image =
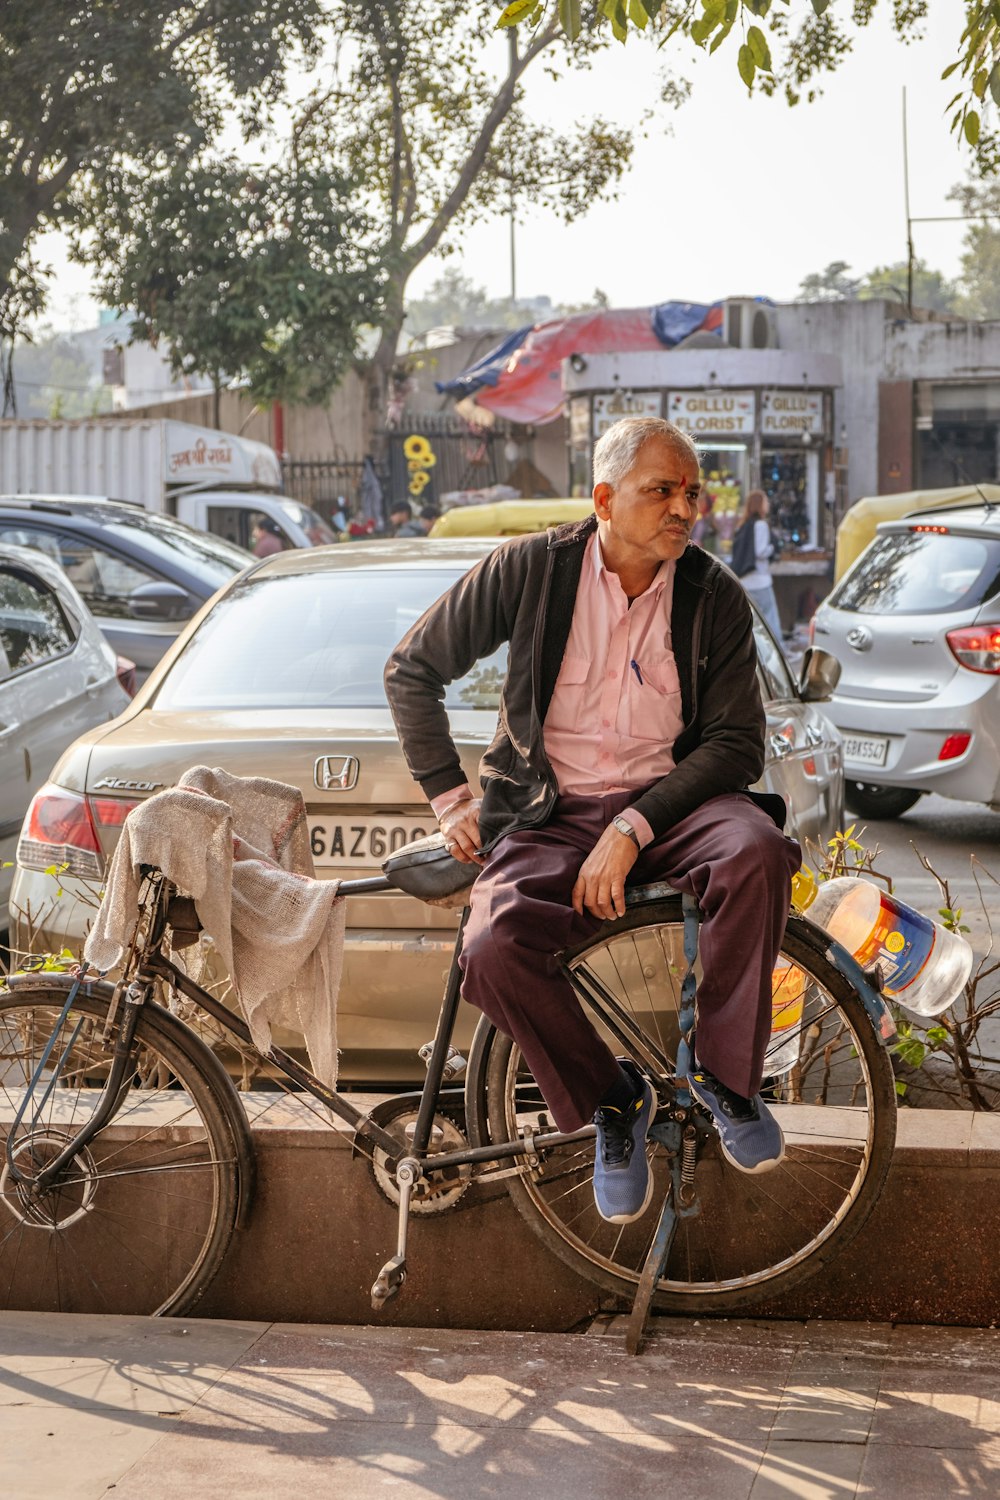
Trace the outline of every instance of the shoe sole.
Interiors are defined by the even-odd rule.
[[[622,1225],[637,1221],[647,1212],[652,1199],[654,1188],[653,1172],[647,1155],[647,1172],[648,1178],[646,1195],[642,1206],[635,1212],[629,1215],[604,1215],[595,1199],[595,1206],[600,1216],[604,1222]],[[656,1108],[656,1101],[655,1096],[650,1102],[649,1115],[643,1140],[643,1149],[645,1153],[648,1138],[648,1133],[654,1119]]]

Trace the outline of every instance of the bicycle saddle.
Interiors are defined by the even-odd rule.
[[[469,891],[479,872],[479,867],[458,861],[446,850],[443,833],[437,832],[428,836],[411,842],[387,857],[381,865],[383,873],[393,886],[430,904],[460,907],[466,903],[458,897]]]

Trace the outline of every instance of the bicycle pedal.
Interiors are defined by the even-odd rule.
[[[405,1281],[407,1272],[405,1256],[396,1255],[383,1266],[371,1289],[371,1303],[374,1311],[379,1311],[400,1289]]]

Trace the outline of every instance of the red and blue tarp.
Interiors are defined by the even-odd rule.
[[[647,308],[607,310],[575,314],[517,330],[454,379],[436,383],[439,392],[461,399],[473,397],[476,404],[508,420],[539,425],[559,417],[563,401],[561,361],[574,355],[626,352],[671,348],[696,331],[720,332],[723,318],[723,303],[703,304],[671,301]]]

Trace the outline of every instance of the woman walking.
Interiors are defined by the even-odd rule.
[[[774,591],[770,566],[773,549],[772,535],[767,520],[770,508],[768,498],[762,490],[756,489],[747,495],[740,525],[734,533],[732,559],[733,565],[747,593],[753,601],[780,644],[782,640],[782,629]]]

